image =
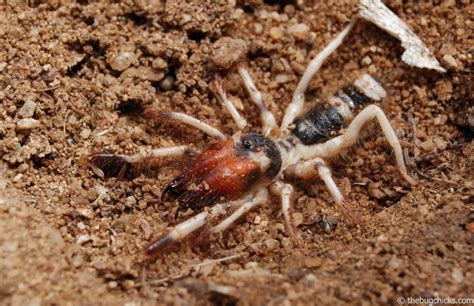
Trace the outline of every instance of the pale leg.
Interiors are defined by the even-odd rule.
[[[260,91],[256,87],[253,81],[248,72],[244,67],[239,67],[238,71],[253,102],[259,109],[261,117],[263,133],[266,136],[270,134],[271,130],[276,127],[276,122],[275,118],[271,112],[267,110],[263,102],[263,97]]]
[[[272,193],[281,197],[282,211],[283,212],[287,228],[291,237],[295,239],[296,227],[294,223],[293,212],[293,200],[292,202],[293,189],[292,185],[283,183],[282,181],[276,181],[270,186],[270,190]]]
[[[398,139],[384,112],[377,105],[369,105],[360,112],[353,120],[343,135],[334,138],[324,143],[309,146],[297,145],[297,153],[301,159],[312,159],[316,157],[324,158],[333,156],[335,155],[344,149],[354,144],[358,138],[362,128],[366,123],[375,118],[378,122],[383,132],[394,152],[399,170],[403,178],[412,185],[416,185],[416,181],[408,175],[403,156],[403,152]]]
[[[214,81],[211,84],[211,89],[214,93],[216,97],[221,103],[225,105],[238,127],[240,131],[241,130],[246,126],[247,126],[247,122],[239,113],[232,102],[228,97],[223,85],[222,79],[218,77],[216,77]]]
[[[155,255],[168,246],[173,243],[183,239],[205,225],[210,220],[215,218],[221,215],[226,214],[227,210],[233,207],[239,207],[249,201],[254,195],[249,194],[242,199],[214,205],[211,209],[202,212],[192,217],[177,225],[166,235],[154,241],[147,246],[146,251],[147,255]]]
[[[149,108],[144,111],[144,116],[149,118],[160,119],[171,119],[176,120],[196,128],[202,131],[210,136],[215,138],[219,140],[226,140],[227,137],[221,132],[217,129],[193,117],[183,113],[175,112],[162,112],[154,108]]]
[[[329,57],[342,43],[343,39],[347,36],[353,25],[352,22],[333,40],[309,63],[295,91],[291,102],[286,109],[284,117],[282,121],[281,128],[282,131],[287,131],[290,124],[292,124],[294,120],[301,112],[304,106],[304,100],[305,102],[304,94],[309,84],[315,73],[319,70],[323,63],[325,59]]]
[[[266,187],[259,190],[255,195],[253,199],[241,205],[237,210],[224,220],[213,228],[212,227],[211,233],[217,233],[223,231],[227,228],[233,223],[240,217],[249,211],[257,206],[262,204],[266,202],[268,198],[268,191]]]
[[[331,173],[330,169],[326,166],[325,162],[320,158],[315,158],[315,159],[308,161],[298,163],[294,166],[288,169],[287,172],[290,175],[300,177],[304,179],[308,179],[316,176],[317,174],[322,179],[332,196],[335,202],[341,209],[345,216],[354,224],[360,224],[360,216],[351,209],[351,205],[349,201],[345,199],[333,179]]]
[[[130,155],[123,154],[101,153],[96,153],[89,156],[89,165],[94,173],[101,177],[108,176],[114,176],[115,172],[117,177],[122,178],[127,169],[135,164],[143,164],[143,169],[152,165],[151,160],[170,157],[178,157],[187,154],[197,154],[198,152],[194,149],[185,145],[181,146],[170,147],[155,149],[153,149],[147,152],[144,150],[142,152]]]

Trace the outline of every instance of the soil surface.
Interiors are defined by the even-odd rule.
[[[353,227],[345,220],[321,181],[296,182],[295,217],[298,224],[296,241],[289,239],[278,199],[250,212],[225,233],[197,246],[187,242],[153,260],[145,257],[143,249],[155,237],[193,213],[188,211],[175,220],[176,202],[160,198],[164,186],[181,170],[180,164],[170,164],[132,179],[100,178],[83,164],[89,154],[102,151],[133,153],[143,149],[185,144],[204,149],[212,140],[201,132],[172,122],[151,121],[140,116],[143,106],[189,113],[229,135],[238,131],[231,117],[213,96],[208,85],[218,73],[244,115],[255,127],[259,127],[258,112],[249,100],[235,69],[238,64],[247,65],[267,105],[280,121],[307,63],[351,20],[356,20],[357,1],[206,1],[176,1],[142,0],[102,3],[79,1],[75,5],[56,0],[23,4],[2,1],[0,11],[0,305],[49,305],[102,304],[133,305],[164,303],[181,305],[198,304],[282,305],[315,304],[397,304],[397,297],[474,297],[474,225],[473,198],[474,192],[473,91],[472,85],[474,7],[469,0],[429,1],[385,1],[390,8],[412,27],[448,71],[443,73],[409,67],[400,60],[403,49],[399,41],[361,19],[344,43],[323,66],[310,84],[305,100],[310,108],[365,72],[377,76],[390,94],[381,104],[405,147],[409,171],[420,183],[413,188],[399,177],[390,147],[375,124],[355,148],[330,162],[335,179],[363,217],[363,226]]]

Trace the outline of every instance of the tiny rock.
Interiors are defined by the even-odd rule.
[[[160,57],[156,57],[152,62],[152,67],[156,69],[164,69],[168,67],[168,63]]]
[[[34,114],[36,107],[36,103],[31,99],[27,99],[23,105],[18,112],[18,115],[23,118],[31,118]]]
[[[84,234],[85,235],[80,235],[76,241],[77,244],[82,245],[90,241],[92,241],[92,237],[90,235]]]
[[[307,36],[309,32],[309,28],[306,24],[302,23],[298,23],[298,24],[291,25],[288,29],[288,33],[294,37],[299,40],[304,40]]]
[[[276,27],[272,27],[269,32],[270,36],[273,40],[278,40],[283,36],[283,32],[280,28]]]
[[[272,251],[279,247],[279,242],[275,239],[268,239],[264,241],[264,244],[266,248],[268,251]]]
[[[7,182],[4,178],[0,176],[0,190],[5,190],[7,186]]]
[[[232,37],[223,37],[216,41],[213,46],[213,51],[210,57],[210,61],[218,68],[223,69],[228,69],[238,62],[241,58],[245,56],[248,51],[248,47],[246,42],[244,40],[231,38]]]
[[[80,133],[80,137],[83,139],[88,139],[91,133],[91,130],[88,128],[83,129]]]
[[[129,68],[122,73],[120,77],[134,77],[142,79],[142,80],[155,81],[157,82],[162,80],[163,79],[165,75],[163,71],[155,69],[150,67],[141,66],[137,68],[133,67]]]
[[[436,148],[435,144],[432,139],[428,139],[430,140],[425,141],[420,144],[420,146],[424,151],[431,152],[435,150]]]
[[[304,260],[305,266],[308,268],[319,268],[322,264],[322,262],[320,258],[314,257],[309,257]]]
[[[169,76],[171,75],[167,76],[162,80],[161,80],[159,84],[162,89],[168,91],[172,89],[174,84],[174,80],[173,76]]]
[[[92,219],[94,217],[94,213],[91,209],[85,208],[80,208],[76,209],[77,213],[81,216],[87,219]]]
[[[452,276],[454,280],[458,283],[460,283],[462,282],[464,278],[463,273],[459,268],[454,268],[452,272]]]
[[[28,130],[40,127],[41,126],[41,122],[38,120],[31,118],[26,118],[19,120],[17,123],[17,130]]]
[[[109,64],[112,69],[118,71],[122,71],[128,68],[132,63],[135,59],[135,54],[132,52],[123,52],[111,57],[108,62]]]
[[[444,55],[442,59],[443,59],[443,63],[449,68],[454,69],[458,69],[459,67],[459,65],[455,58],[451,55],[445,54],[447,55]]]
[[[298,212],[297,212],[293,214],[294,225],[297,226],[298,226],[303,223],[303,214]]]
[[[366,55],[368,56],[366,56],[362,59],[361,63],[363,66],[367,66],[371,65],[372,61],[373,60],[369,57],[371,56]]]
[[[434,118],[434,125],[438,126],[442,126],[443,125],[448,121],[448,116],[444,114],[442,114]]]

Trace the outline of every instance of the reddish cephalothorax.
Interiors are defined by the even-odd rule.
[[[284,182],[287,177],[311,179],[317,176],[323,181],[340,210],[353,225],[359,224],[360,219],[349,199],[341,193],[324,160],[341,152],[356,142],[362,128],[367,122],[376,119],[394,152],[398,168],[404,179],[411,184],[417,183],[407,173],[401,146],[395,133],[383,111],[376,105],[366,105],[373,101],[379,101],[386,96],[386,92],[378,81],[368,75],[363,75],[354,82],[354,86],[345,87],[329,98],[325,107],[317,107],[303,113],[304,93],[312,77],[327,56],[338,47],[352,26],[348,27],[318,55],[312,60],[299,83],[283,118],[281,126],[277,127],[275,118],[265,107],[261,93],[257,89],[245,67],[237,68],[252,102],[259,108],[262,124],[262,132],[243,133],[248,123],[240,115],[225,91],[221,79],[214,81],[212,87],[219,101],[225,105],[240,130],[229,139],[217,129],[186,114],[173,112],[161,113],[155,110],[145,111],[146,116],[180,121],[204,132],[220,141],[200,153],[190,167],[186,168],[168,184],[163,193],[178,199],[178,211],[190,208],[197,212],[194,216],[176,225],[170,232],[152,241],[145,250],[148,255],[156,255],[164,248],[187,237],[209,224],[208,233],[219,233],[226,229],[245,213],[268,200],[269,192],[280,196],[284,218],[291,237],[295,237],[296,231],[292,215],[293,209],[292,196],[294,192],[292,185]],[[191,146],[182,146],[155,149],[132,155],[125,155],[102,153],[94,154],[88,159],[95,173],[102,174],[112,174],[123,176],[127,170],[151,160],[187,155],[197,151]]]
[[[256,133],[250,133],[241,137],[240,141],[228,140],[223,143],[212,145],[201,153],[190,168],[184,171],[170,182],[164,192],[178,198],[181,210],[188,208],[198,211],[204,207],[212,204],[216,201],[231,200],[261,183],[271,180],[281,167],[281,157],[275,144],[270,140]]]

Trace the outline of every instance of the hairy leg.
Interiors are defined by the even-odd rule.
[[[240,130],[247,126],[247,122],[239,113],[232,102],[229,98],[223,86],[222,78],[216,76],[215,80],[211,84],[211,89],[216,97],[221,103],[225,105]]]
[[[221,215],[226,214],[227,210],[233,207],[240,207],[252,200],[254,194],[248,194],[239,200],[217,204],[208,210],[202,212],[188,219],[177,225],[167,234],[158,239],[155,240],[148,245],[146,249],[146,255],[155,255],[168,246],[183,239],[189,235],[202,227],[211,220]]]
[[[303,162],[300,162],[286,170],[289,175],[299,177],[305,179],[309,179],[318,176],[321,178],[330,192],[335,202],[340,208],[346,217],[353,224],[357,224],[361,223],[361,219],[359,216],[352,208],[353,205],[346,199],[344,197],[337,186],[332,177],[330,169],[326,166],[325,162],[320,158],[316,158],[311,160]]]
[[[304,106],[305,99],[304,98],[304,94],[311,80],[315,73],[319,70],[323,63],[326,58],[327,58],[341,45],[343,40],[347,35],[352,28],[353,24],[351,23],[333,40],[309,63],[295,91],[291,102],[286,109],[284,117],[281,126],[281,131],[287,131],[289,126],[294,120],[301,112]]]
[[[354,144],[357,140],[363,126],[368,122],[376,118],[383,132],[394,152],[399,170],[403,178],[412,185],[416,185],[416,181],[408,175],[403,156],[403,152],[398,139],[389,121],[383,111],[377,105],[369,105],[360,112],[353,120],[343,135],[334,138],[324,143],[308,146],[306,146],[299,144],[296,149],[300,158],[305,159],[311,159],[317,157],[324,158],[334,156],[342,150]]]
[[[293,189],[292,185],[284,183],[281,181],[276,181],[270,185],[270,191],[274,194],[281,197],[282,210],[283,212],[287,228],[291,237],[291,238],[295,238],[296,234],[296,227],[294,222],[293,213],[294,210],[293,205],[292,197],[293,193]]]
[[[260,91],[256,87],[253,81],[246,68],[242,67],[239,67],[238,71],[253,102],[259,109],[261,117],[263,133],[266,136],[270,134],[271,130],[277,126],[275,118],[271,112],[267,110],[263,102],[263,97]]]
[[[220,131],[216,128],[209,125],[189,115],[183,113],[175,112],[162,112],[154,108],[149,108],[144,111],[144,116],[149,118],[160,119],[169,119],[176,120],[196,128],[202,131],[210,136],[215,138],[219,140],[226,140],[227,137]]]
[[[106,153],[96,153],[89,156],[88,163],[94,173],[101,177],[108,176],[115,176],[122,178],[128,169],[141,164],[143,168],[151,167],[153,165],[152,161],[156,159],[171,157],[178,157],[187,154],[196,154],[197,150],[185,145],[178,146],[155,149],[153,149],[147,152],[145,151],[131,155]]]
[[[243,204],[232,214],[210,230],[213,233],[217,233],[225,230],[240,217],[255,207],[262,204],[266,202],[268,198],[268,190],[266,187],[258,190],[254,198],[248,201]]]

